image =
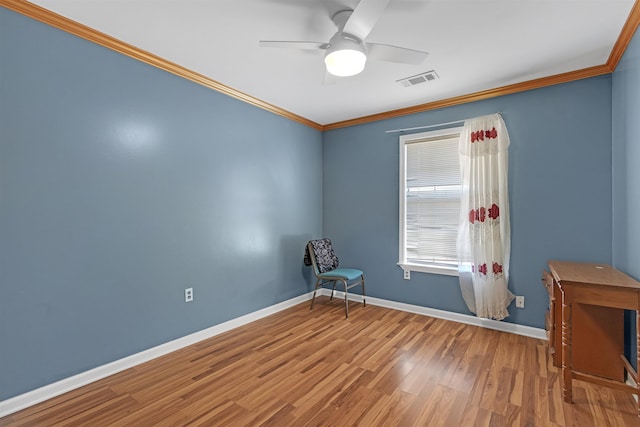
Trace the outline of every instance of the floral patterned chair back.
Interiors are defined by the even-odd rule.
[[[313,264],[309,251],[311,247],[316,263],[317,273],[323,273],[337,269],[339,265],[339,260],[334,251],[331,244],[331,240],[328,238],[322,238],[324,239],[312,240],[310,241],[305,248],[304,262],[308,266],[314,265]]]

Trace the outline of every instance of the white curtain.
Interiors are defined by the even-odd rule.
[[[462,192],[460,222],[457,240],[457,248],[459,260],[459,276],[462,295],[469,309],[479,317],[500,320],[509,316],[507,308],[515,296],[508,290],[510,246],[510,232],[508,190],[508,156],[509,138],[505,124],[500,113],[471,119],[466,121],[460,137],[460,161],[462,180]]]

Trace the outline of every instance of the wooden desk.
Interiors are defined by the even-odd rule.
[[[617,381],[600,376],[575,370],[573,352],[573,332],[576,328],[573,315],[579,311],[581,304],[598,307],[602,307],[621,312],[625,309],[636,311],[636,317],[638,337],[638,366],[640,366],[640,283],[630,277],[608,265],[559,261],[549,261],[548,265],[554,280],[561,292],[562,302],[562,357],[563,397],[566,402],[572,403],[572,380],[576,379],[630,392],[640,396],[640,384],[635,371],[620,350],[619,355],[622,361],[623,366],[636,382],[637,387],[630,386],[621,381]],[[606,353],[608,349],[598,348],[592,348],[593,352]],[[640,417],[640,400],[638,406],[638,414]],[[612,355],[617,361],[617,355]]]

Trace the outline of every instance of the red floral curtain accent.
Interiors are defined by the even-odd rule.
[[[508,274],[510,251],[510,234],[508,188],[508,153],[509,139],[506,127],[500,114],[495,114],[465,121],[460,141],[460,156],[463,187],[461,204],[460,225],[458,236],[459,273],[462,295],[469,309],[479,317],[501,320],[509,315],[507,308],[515,296],[508,290]]]

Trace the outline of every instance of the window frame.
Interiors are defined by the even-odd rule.
[[[407,190],[406,183],[406,167],[407,163],[406,152],[406,145],[412,141],[423,139],[442,139],[456,135],[459,137],[464,127],[459,126],[457,127],[449,128],[412,134],[400,135],[399,140],[399,210],[399,238],[398,265],[404,270],[405,274],[412,271],[451,276],[459,276],[458,266],[453,267],[431,264],[418,264],[407,262],[406,257],[406,194]]]

